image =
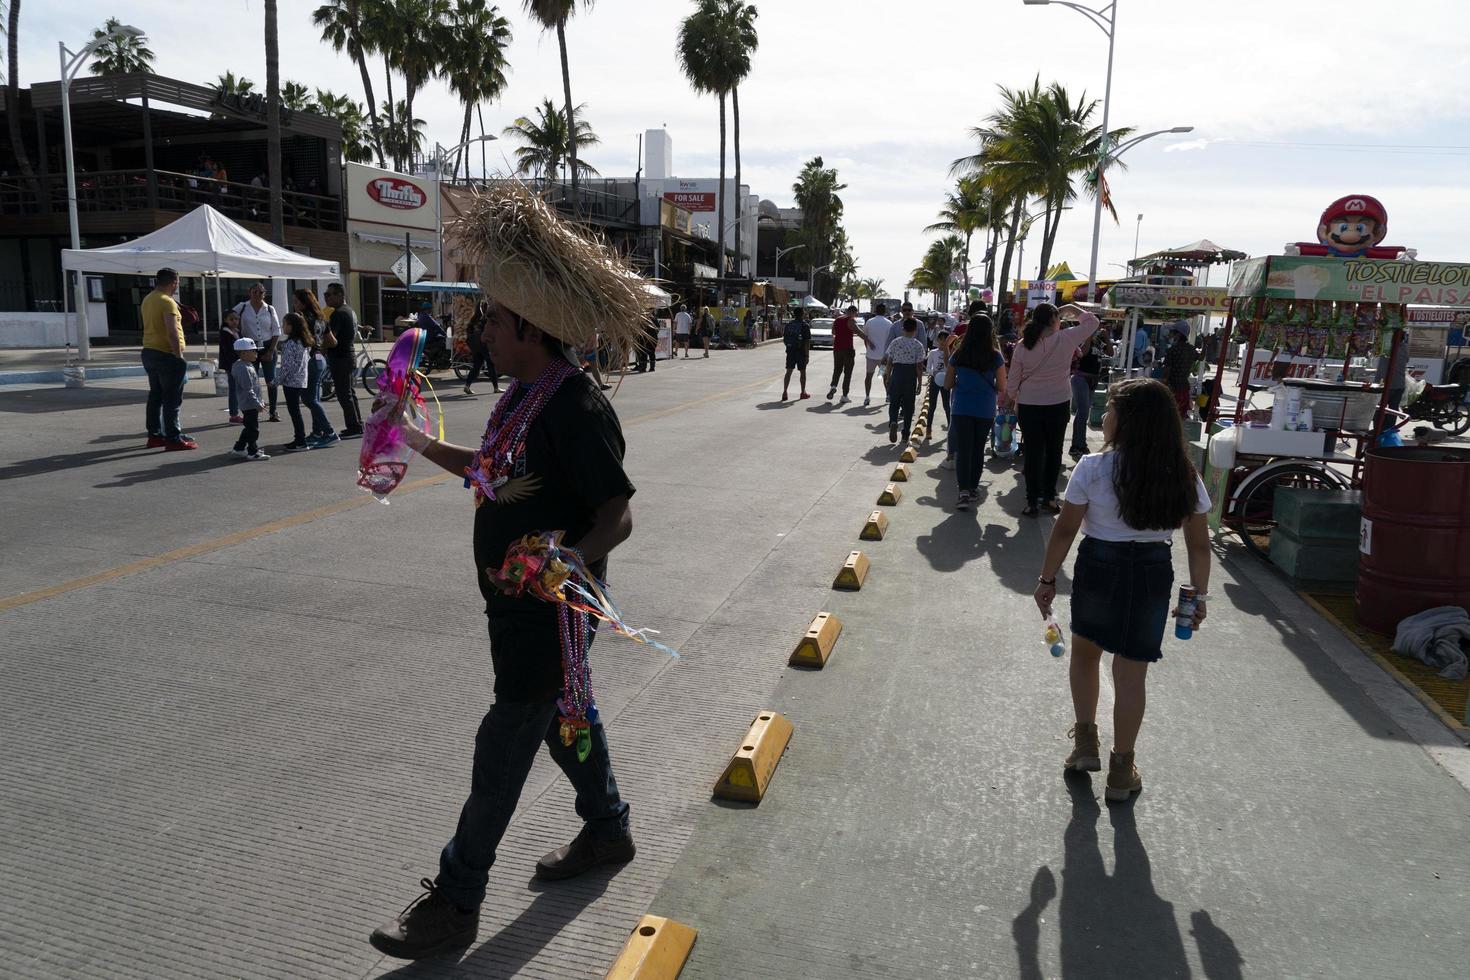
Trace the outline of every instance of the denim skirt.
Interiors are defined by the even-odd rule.
[[[1174,577],[1170,545],[1166,542],[1112,542],[1084,536],[1075,561],[1071,602],[1071,631],[1111,653],[1132,660],[1151,662],[1160,660],[1162,641],[1172,607]]]

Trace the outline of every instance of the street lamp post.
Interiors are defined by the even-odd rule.
[[[79,51],[71,52],[63,42],[58,42],[63,115],[63,133],[71,246],[72,250],[80,250],[79,221],[69,103],[69,85],[82,65],[99,46],[116,39],[142,37],[144,32],[130,25],[119,25],[111,31],[95,38]],[[76,270],[75,295],[78,329],[78,357],[84,361],[91,359],[86,308],[87,302],[84,270]]]
[[[1109,158],[1108,136],[1109,126],[1110,95],[1114,54],[1117,0],[1098,10],[1064,0],[1022,0],[1025,5],[1046,5],[1054,2],[1080,12],[1103,31],[1109,42],[1101,134],[1096,169],[1096,199],[1089,271],[1089,283],[1096,292],[1097,271],[1102,209],[1103,183],[1103,172]]]
[[[436,141],[435,146],[436,153],[435,164],[436,188],[435,203],[438,267],[437,277],[440,282],[444,282],[444,262],[443,255],[444,249],[442,219],[442,177],[444,161],[447,156],[476,143],[483,143],[496,140],[494,135],[483,134],[452,147],[446,148]]]
[[[782,256],[791,252],[805,247],[804,243],[785,248],[777,248],[775,260],[775,272],[772,279],[779,279],[779,263]]]
[[[1143,219],[1143,214],[1139,213],[1137,217],[1135,235],[1135,245],[1133,258],[1136,262],[1139,252],[1139,237],[1141,230],[1141,223]]]

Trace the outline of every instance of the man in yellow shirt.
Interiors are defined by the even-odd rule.
[[[159,269],[155,279],[155,287],[144,299],[141,305],[143,336],[142,362],[149,381],[146,415],[149,448],[163,448],[168,451],[197,449],[197,443],[181,432],[180,412],[187,372],[187,363],[183,357],[184,335],[179,307],[174,297],[178,288],[178,275],[172,268]]]

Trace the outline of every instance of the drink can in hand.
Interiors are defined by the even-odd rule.
[[[1183,640],[1191,640],[1194,629],[1193,616],[1197,607],[1197,590],[1191,585],[1182,585],[1179,590],[1176,611],[1175,632],[1176,638]]]

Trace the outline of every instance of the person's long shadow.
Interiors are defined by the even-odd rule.
[[[493,936],[478,944],[462,959],[445,955],[412,962],[381,976],[403,980],[427,980],[431,978],[473,976],[513,976],[542,952],[549,943],[607,890],[610,880],[620,869],[604,869],[600,872],[574,881],[549,886],[533,885],[542,889],[528,907]]]
[[[1064,862],[1058,914],[1062,977],[1190,977],[1190,970],[1173,905],[1156,893],[1149,858],[1137,830],[1132,803],[1107,807],[1113,831],[1114,869],[1108,874],[1099,844],[1097,826],[1102,810],[1087,774],[1067,773],[1066,782],[1074,813],[1064,833]],[[1039,922],[1053,890],[1050,869],[1045,865],[1037,871],[1028,905],[1012,921],[1020,974],[1031,979],[1043,976],[1039,955]],[[1193,932],[1209,980],[1230,980],[1241,976],[1240,967],[1243,961],[1232,939],[1210,919],[1209,913],[1202,911],[1192,914]]]
[[[97,489],[105,489],[129,487],[134,485],[185,476],[239,463],[239,459],[226,455],[200,453],[187,459],[164,463],[146,469],[120,473],[115,480],[93,485]]]

